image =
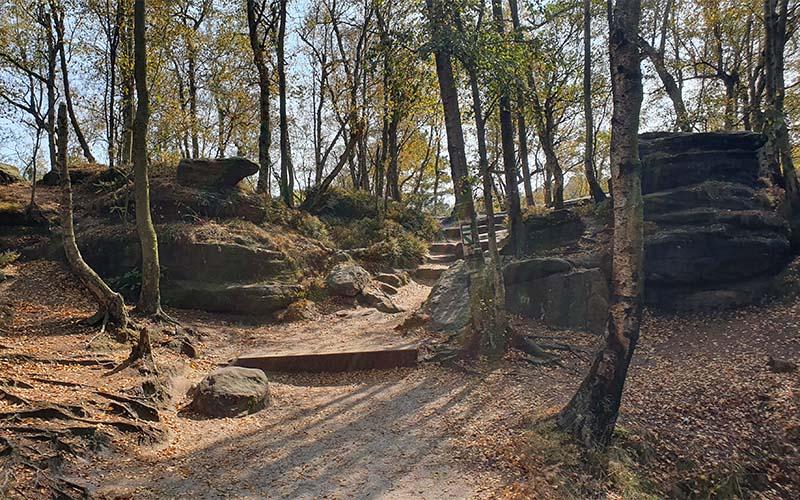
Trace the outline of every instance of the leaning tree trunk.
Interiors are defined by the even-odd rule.
[[[53,9],[53,18],[55,25],[57,39],[57,43],[60,60],[64,96],[66,103],[70,120],[84,156],[89,163],[97,163],[80,128],[74,111],[69,81],[66,55],[64,31],[64,16],[63,12],[59,13],[57,9]]]
[[[584,166],[584,171],[591,195],[595,203],[601,203],[605,198],[605,194],[597,180],[594,164],[594,124],[592,104],[591,67],[591,0],[584,0],[584,37],[583,41],[584,47],[583,87],[584,95],[585,133]]]
[[[605,346],[597,355],[587,376],[568,405],[557,416],[557,424],[586,447],[605,446],[610,442],[618,415],[623,389],[629,366],[639,335],[643,286],[643,207],[641,191],[641,166],[638,153],[638,129],[643,92],[637,36],[641,10],[640,0],[617,0],[610,15],[610,30],[609,47],[612,81],[613,103],[611,154],[614,237],[612,279],[613,299],[609,314],[608,329]]]
[[[142,261],[142,276],[141,291],[138,307],[144,314],[161,315],[160,286],[160,270],[157,237],[151,217],[146,139],[149,117],[149,95],[147,87],[147,59],[145,33],[145,0],[135,0],[134,7],[134,69],[137,105],[133,129],[133,145],[132,149],[134,172],[135,196],[137,229],[141,245]]]
[[[524,192],[527,206],[531,207],[535,205],[533,193],[528,154],[527,125],[524,112],[525,108],[524,91],[520,90],[517,93],[517,122],[519,149],[519,153],[522,170]],[[521,30],[519,13],[517,0],[509,0],[509,4],[515,36],[515,40],[520,44],[524,43],[524,38]]]
[[[95,317],[105,325],[108,320],[121,328],[127,327],[127,316],[122,296],[110,289],[107,285],[87,264],[82,257],[76,242],[73,220],[73,203],[70,178],[69,174],[67,146],[68,142],[68,130],[67,109],[63,103],[59,106],[58,119],[57,161],[59,170],[61,186],[61,197],[60,215],[62,230],[63,242],[67,260],[72,270],[89,291],[98,304],[98,311]]]

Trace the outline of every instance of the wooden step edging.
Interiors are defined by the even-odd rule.
[[[412,367],[417,364],[418,348],[415,344],[380,349],[331,352],[313,352],[291,353],[253,353],[241,356],[232,361],[231,365],[259,369],[268,372],[340,372],[379,369],[389,369],[401,367]]]

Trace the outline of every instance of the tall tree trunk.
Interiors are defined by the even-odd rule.
[[[395,201],[401,201],[401,196],[399,184],[399,164],[398,128],[400,119],[399,113],[395,109],[392,113],[388,131],[388,163],[386,175],[387,181],[387,197]]]
[[[191,38],[187,44],[188,81],[189,112],[190,118],[190,132],[192,148],[192,158],[199,158],[200,154],[197,120],[197,93],[196,70],[196,51],[194,42]]]
[[[583,79],[585,126],[584,171],[591,195],[595,203],[601,203],[605,198],[605,194],[597,180],[594,164],[594,125],[592,103],[592,89],[591,80],[592,76],[591,65],[591,0],[584,0],[584,23],[583,42],[584,54]]]
[[[493,310],[495,323],[504,327],[506,323],[505,310],[505,290],[501,268],[501,263],[497,243],[494,213],[491,172],[490,173],[486,140],[485,119],[484,119],[477,76],[474,68],[467,68],[469,75],[476,129],[479,157],[479,164],[483,184],[484,206],[486,218],[489,255],[493,266],[493,280],[495,299],[493,303]]]
[[[70,268],[89,291],[98,304],[98,313],[94,316],[103,322],[103,328],[107,320],[122,328],[127,327],[127,316],[123,299],[121,295],[111,290],[107,285],[87,264],[82,257],[77,245],[73,222],[73,203],[71,187],[71,180],[69,175],[67,146],[68,142],[68,131],[67,108],[63,103],[59,106],[58,117],[58,160],[61,188],[61,196],[60,215],[64,248]]]
[[[59,2],[51,1],[51,9],[53,13],[53,19],[55,26],[56,38],[56,43],[60,59],[62,78],[63,90],[71,124],[75,132],[84,156],[89,163],[97,163],[80,128],[74,111],[69,81],[65,43],[63,9]]]
[[[47,31],[46,35],[47,41],[47,83],[46,81],[48,107],[46,117],[47,126],[48,146],[51,171],[58,172],[55,130],[56,96],[56,79],[57,47],[52,33],[51,20],[50,15],[45,13],[40,23],[46,26]]]
[[[518,182],[518,172],[515,158],[514,141],[514,130],[511,109],[510,94],[508,88],[503,88],[500,95],[499,106],[504,169],[506,182],[506,191],[508,199],[508,212],[510,239],[508,244],[514,253],[518,252],[523,236],[523,232]],[[497,32],[502,38],[504,35],[503,15],[501,0],[492,0],[492,10]]]
[[[145,0],[134,0],[134,69],[137,104],[133,130],[133,141],[132,153],[133,157],[137,230],[140,239],[142,259],[142,281],[138,309],[146,314],[157,315],[163,314],[161,310],[160,289],[160,269],[157,237],[151,215],[147,158],[147,138],[149,115],[149,94],[147,86],[147,57],[145,31],[146,24],[145,11]]]
[[[247,0],[246,6],[248,22],[249,41],[253,54],[253,58],[259,77],[259,136],[258,143],[259,169],[257,185],[257,191],[261,193],[271,193],[271,182],[272,168],[270,155],[271,141],[270,106],[270,73],[265,58],[266,48],[259,36],[258,29],[259,20],[256,13],[256,0]]]
[[[528,153],[527,128],[525,117],[525,100],[523,91],[519,90],[517,94],[517,122],[519,149],[523,178],[523,184],[527,206],[531,207],[535,205],[533,194]],[[509,0],[509,3],[513,26],[517,42],[523,42],[524,41],[521,29],[519,13],[517,0]]]
[[[120,164],[125,165],[130,165],[132,161],[133,129],[135,100],[134,91],[133,53],[132,16],[130,10],[130,0],[118,0],[124,5],[120,35],[123,52],[122,64],[120,70],[121,84],[121,120],[122,130],[120,143]]]
[[[789,17],[789,0],[764,0],[765,50],[766,111],[765,116],[766,120],[765,129],[768,140],[766,149],[768,162],[772,170],[782,175],[787,198],[787,205],[794,234],[800,231],[800,185],[793,161],[791,146],[784,107],[785,94],[784,71],[784,54],[787,37],[787,24]],[[800,238],[793,234],[794,245],[800,244]]]
[[[616,422],[628,369],[639,335],[643,286],[643,207],[641,191],[641,167],[638,151],[638,130],[643,92],[642,87],[639,50],[637,42],[641,8],[640,0],[617,0],[609,16],[610,24],[609,50],[611,67],[613,102],[611,157],[614,231],[612,279],[613,300],[610,309],[605,347],[598,353],[587,376],[568,405],[557,416],[558,425],[586,447],[605,446],[610,442]]]
[[[470,221],[473,238],[478,246],[477,251],[481,252],[478,239],[477,221],[472,194],[472,189],[469,179],[460,109],[452,64],[451,54],[443,48],[438,48],[434,53],[437,77],[445,120],[445,127],[455,200],[454,212],[461,221]],[[434,32],[432,37],[435,41],[447,35],[446,22],[443,0],[426,0],[429,16]],[[474,250],[464,248],[465,255]]]
[[[294,169],[292,161],[290,140],[287,115],[287,102],[286,98],[287,86],[285,70],[285,48],[287,4],[289,0],[280,0],[279,15],[279,30],[277,40],[277,63],[280,113],[279,117],[281,161],[280,188],[282,198],[288,207],[294,205]]]

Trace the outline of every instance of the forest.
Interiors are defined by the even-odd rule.
[[[800,497],[800,194],[795,137],[800,121],[800,2],[788,0],[4,0],[0,13],[0,499],[88,499],[788,499]]]

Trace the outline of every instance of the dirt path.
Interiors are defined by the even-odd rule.
[[[529,321],[515,321],[515,328],[543,336],[554,336],[588,352],[580,357],[564,353],[565,367],[534,367],[510,358],[494,366],[476,365],[467,372],[423,363],[420,368],[325,375],[271,374],[271,404],[266,410],[243,418],[199,420],[177,411],[189,401],[184,395],[162,414],[162,425],[170,434],[156,446],[141,445],[135,434],[116,435],[109,449],[68,462],[65,473],[89,487],[95,499],[427,499],[570,498],[566,491],[548,486],[549,478],[566,476],[557,466],[542,464],[536,450],[522,446],[530,422],[544,414],[551,414],[568,400],[586,370],[598,337],[574,332],[553,331]],[[800,493],[800,412],[800,375],[771,373],[766,364],[767,355],[800,360],[800,297],[731,312],[685,316],[646,316],[622,406],[620,426],[647,439],[653,448],[638,473],[666,493],[677,488],[714,489],[727,480],[760,490],[757,498],[797,498]],[[91,305],[61,266],[50,261],[17,264],[8,273],[15,278],[0,285],[0,303],[14,312],[0,343],[0,354],[10,352],[55,357],[96,355],[121,361],[128,353],[128,346],[97,341],[98,355],[87,351],[85,344],[97,331],[75,324],[93,311]],[[181,367],[186,384],[198,381],[210,370],[239,353],[266,345],[329,345],[416,340],[392,330],[403,318],[339,304],[347,313],[336,313],[334,308],[317,321],[283,325],[181,311],[169,311],[203,335],[200,358],[191,361],[157,343],[156,356],[162,367]],[[129,370],[110,376],[95,368],[8,361],[0,361],[2,375],[26,381],[36,377],[78,382],[84,387],[119,391],[141,382],[137,371]],[[80,402],[86,391],[36,383],[32,389],[14,389],[28,398],[70,404]],[[428,291],[416,284],[404,290],[398,300],[410,311]],[[0,410],[14,406],[0,400]]]

